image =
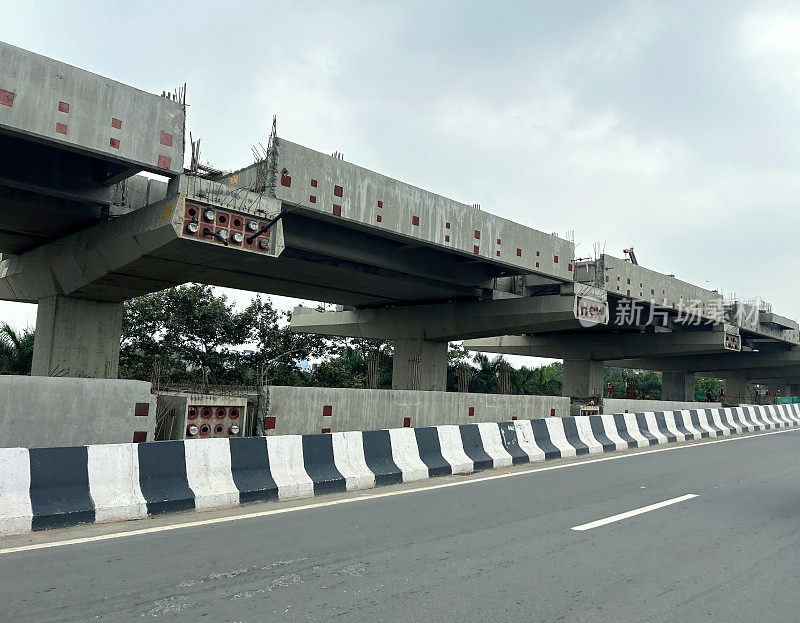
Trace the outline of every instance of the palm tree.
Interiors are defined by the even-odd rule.
[[[31,371],[34,342],[34,331],[27,328],[18,333],[9,324],[5,323],[0,326],[0,374],[28,375]]]

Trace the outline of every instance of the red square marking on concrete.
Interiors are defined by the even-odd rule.
[[[59,133],[67,135],[67,125],[62,123],[56,123],[56,132]]]
[[[339,186],[340,185],[335,185],[334,188],[334,195],[338,197],[343,197],[343,187]]]
[[[121,148],[120,147],[120,140],[115,138],[110,138],[110,147],[117,149]]]
[[[326,405],[324,406],[323,407],[323,416],[332,416],[332,405]]]
[[[316,196],[312,195],[310,195],[309,200],[312,203],[316,203],[317,199]]]
[[[481,235],[481,234],[480,230],[475,230],[474,233],[474,238],[479,240]]]
[[[317,180],[313,179],[312,178],[310,183],[312,187],[317,187]]]
[[[136,402],[134,409],[134,416],[141,416],[145,417],[149,415],[150,404],[146,402]]]
[[[496,252],[496,256],[499,257],[500,257],[500,252],[498,249]]]
[[[447,230],[451,228],[451,226],[450,222],[446,222],[445,226]]]
[[[539,257],[540,255],[540,251],[537,250],[536,252],[536,256]]]
[[[276,417],[272,416],[266,416],[265,419],[264,426],[265,430],[274,430],[276,427]]]
[[[6,90],[0,89],[0,105],[4,105],[9,107],[13,107],[14,99],[14,93]]]
[[[340,205],[333,204],[333,214],[336,216],[341,216],[341,213],[342,209]]]
[[[173,135],[162,131],[160,133],[160,144],[171,147],[173,144]]]
[[[379,222],[383,221],[382,220],[382,216],[381,215],[377,215],[376,217],[376,221]]]
[[[284,170],[281,175],[281,185],[285,187],[291,187],[291,176],[289,176],[287,171],[285,170]]]
[[[409,417],[404,417],[403,422],[403,427],[410,427],[411,425],[411,418]]]
[[[511,420],[512,419],[513,420],[517,420],[517,416],[512,416]]]
[[[383,202],[379,200],[377,203],[377,207],[380,208],[384,207],[383,206]]]
[[[573,270],[573,266],[572,263],[568,263],[568,271],[572,271]]]
[[[551,416],[555,416],[556,415],[556,411],[555,408],[551,408],[550,414]]]
[[[499,237],[497,240],[497,245],[501,245],[501,240]]]
[[[64,102],[60,101],[58,105],[58,110],[61,112],[65,113],[69,113],[69,103]]]
[[[163,155],[159,155],[157,164],[159,168],[166,169],[170,169],[171,165],[171,158]]]
[[[475,408],[474,406],[470,406],[468,409],[468,416],[474,416],[475,414]]]
[[[121,129],[122,127],[122,122],[121,120],[116,118],[112,118],[111,122],[111,126],[116,129]]]
[[[331,429],[329,428],[322,428],[321,431],[322,434],[329,434],[331,431]]]
[[[535,267],[538,268],[539,268],[539,262],[537,262],[539,261],[535,262]]]
[[[480,247],[476,245],[473,248],[473,253],[475,254],[479,254],[480,250]]]
[[[558,263],[559,259],[557,255],[554,255],[554,263]]]
[[[419,217],[417,216],[412,216],[412,225],[415,226],[419,226]]]
[[[147,431],[134,431],[132,439],[133,443],[143,443],[147,441]]]
[[[517,248],[516,250],[516,254],[519,258],[520,257],[522,256],[522,252],[521,248]]]
[[[450,241],[450,237],[449,235],[445,235],[445,242],[449,242]]]

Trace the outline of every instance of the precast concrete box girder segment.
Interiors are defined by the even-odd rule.
[[[678,319],[687,323],[725,323],[739,329],[740,340],[748,344],[762,340],[797,344],[800,340],[797,322],[740,301],[732,303],[725,302],[721,294],[713,290],[709,290],[607,254],[603,254],[596,260],[576,262],[575,279],[580,282],[603,286],[607,290],[612,311],[612,325],[617,325],[620,318],[636,324],[647,324],[650,305],[660,314],[668,314],[671,323]]]
[[[189,281],[333,302],[351,306],[376,306],[426,301],[479,300],[495,285],[492,276],[503,270],[484,258],[465,261],[463,255],[431,244],[416,254],[403,254],[396,239],[340,219],[324,221],[327,216],[302,214],[278,199],[199,178],[181,175],[176,186],[180,194],[11,258],[0,264],[0,297],[31,302],[58,294],[104,301],[119,301]],[[272,227],[251,244],[250,237],[280,215]],[[209,208],[215,212],[213,220],[206,219]],[[247,229],[254,222],[256,232]]]
[[[179,175],[183,165],[185,110],[183,103],[154,95],[61,62],[0,42],[0,216],[4,224],[0,237],[0,253],[19,253],[100,222],[104,216],[104,209],[115,200],[114,184],[143,170],[168,176]]]
[[[439,249],[492,268],[495,274],[535,274],[562,282],[573,282],[574,244],[567,240],[527,227],[473,207],[399,181],[337,158],[312,150],[276,136],[272,143],[274,166],[268,173],[276,197],[302,213],[345,223],[350,227],[374,232],[384,238],[396,239],[410,246],[406,251],[397,248],[396,253],[407,253],[413,257],[416,249]],[[248,189],[257,187],[260,163],[223,177],[221,181],[236,187]]]

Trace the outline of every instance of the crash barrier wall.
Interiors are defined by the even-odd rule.
[[[8,534],[86,523],[135,519],[178,511],[226,508],[249,502],[304,498],[332,492],[342,492],[535,461],[613,451],[658,444],[800,425],[800,405],[780,405],[615,414],[611,415],[529,419],[456,425],[246,438],[225,438],[57,448],[0,449],[0,533]]]
[[[153,441],[155,425],[155,402],[150,383],[136,380],[8,375],[0,376],[0,447],[23,447],[27,448]]]
[[[552,416],[569,416],[570,402],[569,397],[521,395],[483,394],[432,391],[372,390],[345,388],[322,388],[279,386],[267,386],[262,389],[263,402],[267,405],[264,419],[266,435],[304,434],[403,427],[422,427],[483,422],[502,422],[511,419],[531,419]]]
[[[719,402],[701,402],[679,401],[651,400],[645,400],[618,398],[602,398],[603,413],[617,413],[645,411],[696,409],[720,408],[723,405]]]

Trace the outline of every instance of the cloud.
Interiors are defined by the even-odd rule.
[[[800,96],[798,81],[800,77],[800,9],[794,8],[777,12],[753,11],[747,13],[741,18],[740,27],[741,53],[745,62],[749,64],[755,79],[768,80],[772,85]]]

